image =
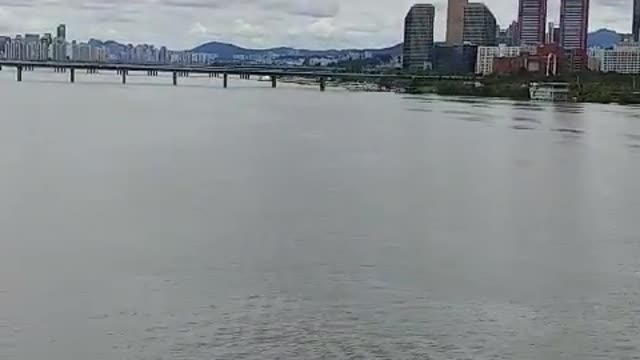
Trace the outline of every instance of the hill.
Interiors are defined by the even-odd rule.
[[[237,55],[258,55],[262,53],[272,53],[281,56],[302,56],[306,57],[313,56],[338,56],[346,54],[350,52],[359,51],[370,51],[374,57],[387,55],[396,56],[401,54],[402,44],[386,48],[374,49],[347,49],[339,50],[335,49],[323,50],[298,49],[289,47],[280,47],[261,49],[253,49],[240,47],[233,44],[213,41],[196,47],[192,49],[193,52],[202,53],[217,54],[219,59],[230,59]]]
[[[588,35],[587,40],[588,47],[594,47],[609,48],[621,41],[623,34],[618,33],[615,31],[607,29],[600,29],[594,32],[590,32]]]

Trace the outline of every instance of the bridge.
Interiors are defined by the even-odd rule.
[[[277,79],[283,77],[293,77],[313,79],[318,82],[321,91],[325,91],[327,79],[378,81],[385,79],[394,80],[411,80],[415,79],[468,81],[475,80],[473,76],[452,76],[392,74],[354,73],[340,72],[324,69],[315,70],[307,68],[298,69],[289,67],[285,68],[272,67],[232,66],[183,66],[148,64],[131,64],[84,62],[27,61],[11,60],[0,60],[0,71],[4,67],[16,67],[17,82],[22,82],[24,72],[40,68],[48,68],[61,73],[69,72],[69,82],[75,82],[75,70],[85,70],[89,73],[96,73],[100,71],[114,71],[121,76],[122,83],[126,84],[129,72],[146,72],[148,76],[157,76],[161,73],[171,73],[174,87],[178,85],[178,77],[192,74],[207,74],[211,77],[223,77],[223,87],[227,89],[229,82],[229,75],[236,75],[243,79],[248,79],[252,76],[268,77],[273,88],[277,87]]]

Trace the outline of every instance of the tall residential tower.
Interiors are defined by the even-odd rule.
[[[429,4],[416,4],[410,10],[405,18],[404,40],[403,51],[403,68],[413,70],[427,70],[431,68],[434,33],[434,25],[435,9],[433,5]]]
[[[534,45],[543,44],[545,39],[545,32],[547,9],[547,0],[519,0],[518,25],[518,37],[520,45]]]
[[[57,28],[57,38],[62,40],[66,40],[66,25],[64,24],[60,24]]]
[[[497,45],[497,38],[498,28],[496,18],[486,5],[482,3],[468,3],[464,9],[463,43],[484,46],[490,46]]]
[[[587,37],[589,10],[589,0],[562,0],[561,3],[560,26],[560,43],[563,48],[567,50],[583,49],[583,50],[587,48]]]
[[[463,42],[463,33],[464,17],[465,5],[467,4],[467,0],[448,0],[447,11],[446,36],[446,41],[448,45],[461,45]]]
[[[633,29],[632,27],[633,38],[635,42],[639,42],[640,40],[640,0],[634,0],[633,9]]]

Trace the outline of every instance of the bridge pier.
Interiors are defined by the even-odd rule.
[[[277,86],[277,77],[275,76],[271,76],[271,84],[272,88],[276,88]]]
[[[127,72],[126,70],[122,70],[121,74],[122,76],[122,84],[126,84],[127,78]]]
[[[228,75],[229,74],[225,73],[223,75],[223,87],[226,88],[228,87]]]
[[[174,70],[172,75],[173,79],[173,85],[176,86],[178,85],[178,73],[175,71]]]
[[[324,92],[326,89],[326,76],[325,78],[324,76],[320,78],[320,91]]]
[[[73,83],[75,82],[75,68],[71,68],[70,71],[70,82]]]
[[[23,69],[22,66],[17,66],[17,80],[18,82],[22,82],[22,73]]]

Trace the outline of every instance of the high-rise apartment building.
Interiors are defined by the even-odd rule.
[[[463,40],[464,10],[468,0],[448,0],[447,9],[446,38],[447,45],[462,45]]]
[[[587,45],[587,36],[589,9],[589,0],[561,0],[560,27],[560,43],[563,48],[567,50],[582,49],[586,49]]]
[[[430,4],[416,4],[410,10],[405,18],[403,54],[403,68],[413,70],[426,70],[431,68],[434,33],[434,27],[435,7]]]
[[[45,33],[41,39],[41,41],[42,41],[48,44],[49,47],[53,42],[53,38],[51,33]]]
[[[634,0],[633,9],[633,19],[632,30],[633,38],[635,42],[640,42],[640,0]]]
[[[490,46],[497,45],[497,38],[498,28],[496,18],[486,5],[482,3],[468,3],[464,9],[463,42],[466,44],[470,44],[482,46]]]
[[[547,28],[547,33],[545,43],[550,44],[559,44],[560,42],[560,28],[556,26],[557,25],[553,22],[549,22]]]
[[[64,24],[60,24],[57,28],[57,38],[59,39],[66,40],[66,25]]]
[[[545,39],[545,31],[547,8],[547,0],[519,0],[518,25],[518,37],[520,45],[534,45],[543,44]]]

